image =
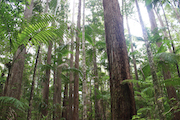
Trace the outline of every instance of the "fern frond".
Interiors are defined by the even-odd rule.
[[[176,86],[180,85],[180,78],[178,77],[173,77],[175,78],[168,79],[161,82],[161,84],[165,84],[167,86]]]
[[[14,108],[22,111],[24,111],[27,107],[27,105],[15,98],[11,97],[3,96],[4,97],[0,97],[0,105],[3,106],[8,106],[6,105],[11,106],[16,107]]]

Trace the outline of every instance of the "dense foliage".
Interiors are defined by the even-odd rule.
[[[102,120],[107,120],[111,119],[111,102],[109,70],[105,36],[104,18],[103,1],[99,0],[85,0],[85,7],[85,23],[85,69],[83,69],[83,47],[82,43],[83,35],[83,28],[78,30],[72,16],[76,16],[77,11],[70,7],[71,5],[75,8],[77,8],[76,4],[71,1],[63,0],[54,0],[48,1],[34,0],[30,1],[18,0],[0,0],[0,90],[0,119],[16,119],[20,120],[29,119],[27,116],[31,115],[31,119],[36,120],[45,119],[52,120],[63,119],[70,120],[70,115],[73,115],[74,83],[74,75],[79,74],[79,115],[79,119],[84,119],[84,106],[86,106],[86,114],[87,119]],[[180,110],[179,102],[180,98],[180,74],[179,70],[180,60],[180,31],[179,27],[180,21],[180,0],[166,0],[162,1],[156,0],[148,0],[138,1],[141,10],[152,10],[155,16],[155,20],[157,27],[153,29],[152,24],[150,24],[151,18],[145,18],[143,13],[142,18],[145,22],[145,30],[147,33],[147,41],[143,35],[139,36],[140,28],[136,28],[136,31],[133,31],[134,23],[140,25],[135,2],[134,0],[121,0],[120,7],[124,22],[124,32],[128,53],[130,68],[131,79],[124,80],[121,84],[133,83],[134,92],[137,114],[132,117],[132,119],[144,120],[151,119],[162,119],[156,103],[162,103],[163,107],[162,114],[167,120],[175,119]],[[13,74],[12,66],[18,61],[17,50],[20,50],[19,56],[25,49],[25,60],[23,68],[23,73],[21,85],[20,99],[14,97],[6,92],[7,88],[16,90],[16,88],[8,88],[9,83]],[[158,82],[156,86],[152,74],[152,68],[147,51],[147,45],[149,45],[154,63],[154,70],[156,73]],[[75,53],[76,46],[80,48],[79,61],[79,70],[75,66]],[[32,15],[26,19],[24,13],[26,8],[31,9],[29,6],[33,3]],[[83,98],[83,87],[86,87],[86,98]],[[84,72],[86,76],[86,86],[83,85],[84,76]],[[74,38],[80,38],[79,47]],[[160,92],[160,96],[156,96],[157,88]],[[48,83],[48,89],[45,88],[45,83]],[[44,92],[48,99],[44,98]],[[50,56],[50,65],[48,62]],[[49,71],[49,80],[48,77],[48,69]],[[45,109],[48,111],[46,115]],[[71,60],[73,65],[71,67]],[[72,73],[73,77],[70,77]]]

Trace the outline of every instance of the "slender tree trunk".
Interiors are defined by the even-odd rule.
[[[132,41],[131,34],[129,26],[128,17],[126,13],[126,20],[128,31],[130,41],[131,45],[131,52],[133,53],[134,52],[133,45]],[[134,54],[132,55],[134,68],[136,80],[139,80],[138,74],[137,70],[136,61]],[[138,83],[137,84],[138,89],[140,92],[140,87]]]
[[[0,83],[0,97],[3,96],[3,83]],[[3,72],[1,75],[1,79],[3,79],[5,74]]]
[[[31,91],[29,101],[29,107],[28,111],[27,120],[31,120],[31,116],[32,106],[33,99],[34,91],[35,80],[36,72],[38,61],[39,53],[40,49],[40,45],[38,48],[36,60],[34,70],[32,83],[31,87]]]
[[[130,74],[128,57],[126,44],[124,34],[123,21],[119,6],[118,0],[112,0],[114,1],[108,0],[103,0],[104,14],[105,25],[106,41],[107,52],[109,64],[110,80],[111,101],[111,120],[128,120],[132,118],[132,116],[136,114],[135,102],[134,98],[133,87],[131,83],[128,83],[122,84],[123,80],[130,79]]]
[[[162,27],[164,28],[165,26],[161,17],[157,12],[154,8],[154,10],[157,16],[161,26]],[[167,38],[168,38],[168,34],[167,34],[166,30],[162,31],[164,32],[164,36]],[[168,47],[168,48],[170,52],[171,54],[172,52],[172,51],[171,47]]]
[[[162,97],[161,94],[161,92],[158,79],[155,71],[155,65],[153,60],[152,51],[151,53],[150,43],[148,41],[148,37],[147,30],[145,28],[141,15],[139,7],[137,0],[135,0],[137,9],[138,11],[139,19],[141,24],[143,35],[145,42],[147,50],[147,51],[149,62],[150,67],[153,81],[155,93],[155,101],[157,105],[157,107],[159,114],[160,120],[164,120],[166,119],[164,115],[163,114],[164,109],[163,102],[160,100],[158,99]]]
[[[83,89],[82,93],[83,99],[83,120],[87,120],[87,100],[86,96],[87,92],[86,94],[87,90],[86,81],[86,62],[85,47],[85,0],[83,0],[83,24],[82,29],[83,27],[82,34],[82,48],[83,56],[82,54],[83,59],[82,57],[83,60],[82,61],[83,67],[82,65],[83,71]]]
[[[88,102],[89,104],[89,109],[90,115],[88,116],[88,120],[92,120],[93,118],[92,114],[93,114],[92,106],[92,102],[89,98]],[[90,77],[89,90],[89,96],[91,99],[92,95],[92,88],[91,90],[92,86],[92,82]]]
[[[44,108],[42,108],[42,112],[41,110],[42,114],[42,119],[43,117],[48,115],[48,106],[49,92],[49,86],[50,72],[50,67],[48,66],[51,66],[51,58],[52,46],[52,42],[50,41],[49,43],[47,57],[47,63],[48,67],[46,68],[46,72],[44,81],[43,82],[43,88],[44,86],[43,90],[42,94],[43,92],[43,100]],[[48,10],[48,6],[49,0],[46,1],[46,7],[45,12],[46,14]]]
[[[56,118],[56,113],[55,115],[56,109],[55,110],[56,102],[56,87],[54,86],[56,86],[57,72],[56,65],[57,67],[56,60],[57,59],[55,55],[54,60],[54,69],[53,73],[54,71],[53,80],[54,78],[53,83],[53,89],[54,87],[53,96],[53,107],[54,105],[53,110],[53,120],[57,119]],[[55,51],[56,49],[56,42],[55,44]],[[55,53],[56,54],[56,50]]]
[[[69,117],[68,114],[68,83],[65,83],[64,92],[63,106],[62,114],[62,118],[66,119],[64,120],[69,120],[68,117]]]
[[[47,56],[47,64],[48,66],[46,70],[45,78],[43,82],[43,87],[44,85],[43,92],[43,103],[44,101],[43,105],[44,103],[44,108],[42,110],[42,117],[45,116],[49,115],[48,114],[48,105],[49,91],[49,86],[50,72],[50,67],[49,67],[51,64],[51,58],[52,46],[52,42],[49,42],[49,44]]]
[[[172,40],[169,42],[171,42],[173,53],[176,54],[175,48],[172,38],[169,28],[168,22],[166,17],[164,9],[161,2],[160,3],[160,4],[162,8],[165,19],[168,32],[170,40]],[[177,72],[179,77],[180,77],[179,65],[176,63]]]
[[[158,33],[156,20],[155,19],[154,13],[151,6],[149,5],[147,6],[146,6],[148,13],[151,25],[151,30],[155,37],[153,38],[158,38],[160,37]],[[172,86],[168,86],[166,87],[169,99],[173,98],[176,99],[172,102],[175,102],[177,100],[177,96],[175,90],[176,89]],[[163,68],[162,70],[164,78],[164,80],[169,79],[171,78],[171,74],[169,70],[168,69],[168,68],[164,63],[163,67],[164,65],[165,69]],[[172,113],[173,115],[174,113],[174,119],[177,120],[178,120],[179,117],[180,119],[180,111],[175,113],[174,112],[173,110]],[[162,44],[162,43],[157,41],[157,43],[156,43],[159,48]],[[172,103],[169,104],[172,106]]]
[[[73,103],[73,99],[72,95],[73,97],[73,92],[72,88],[73,84],[73,73],[74,72],[70,71],[70,76],[69,80],[70,78],[69,89],[69,120],[72,120],[73,119],[72,115],[73,117],[73,111],[72,113],[73,109],[72,111]],[[70,54],[70,68],[74,67],[73,66],[73,57],[74,43],[74,29],[73,31],[74,27],[74,13],[75,9],[74,11],[75,7],[74,8],[75,2],[74,4],[75,0],[73,0],[73,11],[72,20],[71,33],[72,33],[71,40],[71,50],[72,54]]]
[[[96,56],[96,50],[94,46],[93,47],[93,57],[94,71],[94,95],[95,99],[94,97],[95,101],[94,105],[95,111],[95,120],[101,120],[101,117],[99,109],[98,102],[99,101],[97,97],[98,95],[99,88],[98,77],[97,65]]]
[[[80,73],[76,72],[74,78],[74,107],[73,120],[78,120],[79,118],[79,112],[78,114],[79,108],[79,74]],[[78,69],[79,69],[79,43],[80,37],[79,39],[78,35],[80,31],[80,27],[81,13],[81,0],[79,0],[78,10],[77,25],[78,33],[77,31],[76,42],[76,48],[75,63],[75,68]]]
[[[56,95],[55,99],[56,97],[55,103],[56,107],[55,108],[55,120],[57,120],[61,119],[61,113],[62,115],[61,110],[61,91],[62,81],[60,75],[61,77],[62,70],[62,66],[60,66],[62,65],[58,66],[57,71],[57,78],[55,82],[55,97]],[[62,63],[61,62],[60,63],[61,59],[58,55],[58,64]]]
[[[170,2],[169,2],[176,15],[176,17],[179,23],[180,23],[180,16],[177,10],[174,5]],[[173,1],[175,5],[175,1],[173,0]]]

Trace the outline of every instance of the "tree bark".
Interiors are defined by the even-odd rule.
[[[69,89],[69,120],[72,120],[73,118],[73,109],[72,111],[73,103],[73,96],[72,98],[73,94],[73,87],[72,89],[73,85],[73,73],[74,72],[70,71],[70,76],[69,80],[70,78]],[[75,2],[74,4],[75,0],[73,0],[73,8],[72,19],[71,34],[72,34],[71,39],[71,52],[73,53],[74,47],[74,29],[73,31],[74,27],[74,13],[75,9],[74,11],[75,7],[74,8]],[[70,55],[70,68],[74,67],[73,66],[73,54],[71,54]]]
[[[131,83],[128,83],[122,84],[123,80],[130,79],[130,74],[128,57],[124,34],[123,21],[119,6],[118,0],[112,0],[114,1],[108,0],[103,0],[104,14],[105,25],[106,41],[107,52],[109,64],[110,80],[111,101],[111,120],[128,120],[132,118],[132,116],[136,114],[135,102],[134,98],[133,87]]]
[[[43,117],[48,115],[48,106],[49,92],[49,85],[50,73],[51,59],[52,46],[52,42],[50,41],[49,43],[47,57],[47,63],[48,67],[46,68],[46,72],[44,81],[43,82],[43,88],[44,86],[43,90],[42,94],[43,92],[43,99],[44,109],[43,107],[41,113],[42,111],[42,119]],[[45,13],[47,13],[48,9],[48,5],[49,1],[47,0],[46,2],[46,6]]]
[[[74,81],[74,107],[73,120],[78,120],[79,118],[79,112],[78,114],[79,108],[79,73],[77,72],[75,72]],[[80,27],[81,13],[81,0],[79,0],[78,10],[77,23],[77,28],[78,30],[76,38],[76,48],[75,63],[75,68],[78,69],[79,69],[79,43],[80,37],[79,39],[78,35],[80,31]]]
[[[62,114],[62,118],[66,119],[64,120],[69,120],[68,117],[69,117],[68,112],[68,83],[65,83],[64,92],[63,106]]]
[[[83,23],[82,30],[83,28],[82,33],[82,53],[83,51],[82,56],[82,63],[83,67],[82,65],[83,73],[83,88],[82,92],[83,100],[83,120],[87,120],[87,100],[86,96],[87,92],[86,77],[86,56],[85,51],[86,53],[85,48],[85,0],[83,0]]]
[[[10,74],[7,85],[7,91],[5,95],[4,96],[14,97],[15,98],[19,100],[20,99],[21,91],[21,86],[22,82],[23,72],[24,67],[25,59],[26,50],[24,45],[23,45],[19,46],[19,47],[15,55],[14,56],[12,65],[10,70]]]
[[[31,120],[31,116],[32,106],[33,99],[34,91],[35,80],[36,72],[38,61],[40,49],[40,45],[38,48],[36,60],[34,70],[32,83],[31,87],[31,91],[29,101],[29,107],[28,111],[27,120]]]
[[[44,107],[41,112],[42,112],[42,117],[45,116],[49,115],[48,114],[48,105],[49,91],[49,86],[50,72],[51,58],[52,46],[52,42],[49,42],[49,44],[47,56],[47,63],[48,67],[46,69],[45,80],[44,78],[43,84],[44,88],[43,89],[43,101]]]
[[[24,66],[25,60],[26,49],[24,45],[20,45],[22,46],[19,46],[15,54],[14,53],[13,61],[9,69],[9,71],[7,79],[5,83],[4,94],[4,96],[15,97],[13,98],[20,99],[21,89],[22,79]],[[27,19],[32,16],[33,7],[34,3],[34,0],[32,0],[30,5],[26,5],[26,7],[24,13],[24,18]]]
[[[95,99],[94,97],[95,101],[94,100],[95,104],[94,102],[95,114],[95,120],[101,120],[101,117],[99,109],[98,100],[99,102],[98,97],[97,99],[99,89],[98,76],[97,64],[96,57],[96,50],[94,46],[93,47],[93,58],[94,72],[94,95]]]

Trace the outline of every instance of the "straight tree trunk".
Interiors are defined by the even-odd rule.
[[[32,83],[31,87],[31,91],[29,101],[29,107],[28,111],[27,120],[31,120],[31,116],[32,106],[33,99],[34,91],[35,80],[36,72],[38,61],[40,49],[40,45],[38,48],[36,60],[34,70]]]
[[[23,73],[24,66],[25,60],[26,49],[24,45],[20,45],[22,46],[19,46],[15,54],[14,55],[12,64],[10,66],[8,76],[6,82],[5,81],[4,96],[6,96],[13,97],[17,99],[20,99],[21,92],[21,88]],[[34,4],[34,0],[32,0],[30,5],[26,5],[26,7],[24,13],[24,18],[27,19],[32,16],[32,13]]]
[[[3,83],[0,83],[0,97],[3,96]],[[3,79],[5,74],[3,72],[1,75],[1,79]]]
[[[43,87],[44,87],[42,92],[43,94],[43,100],[44,108],[42,108],[42,112],[41,110],[42,114],[42,118],[47,116],[48,114],[48,106],[49,92],[49,86],[50,72],[50,67],[48,66],[51,66],[51,58],[52,46],[52,42],[50,41],[49,43],[47,57],[47,62],[48,68],[47,66],[46,71],[45,78],[43,82]],[[48,11],[48,6],[49,0],[46,1],[46,6],[45,13],[49,12]]]
[[[86,62],[85,47],[85,0],[83,0],[83,23],[82,30],[83,28],[82,33],[82,53],[83,51],[82,58],[83,56],[82,60],[83,58],[82,63],[83,67],[82,65],[83,73],[83,88],[82,92],[83,100],[83,120],[87,120],[87,100],[86,96],[87,92],[86,94],[87,90],[86,81]]]
[[[122,84],[123,80],[130,79],[130,74],[128,57],[126,44],[124,35],[123,20],[120,10],[118,0],[103,0],[104,14],[105,25],[106,41],[107,52],[109,64],[110,80],[111,103],[111,120],[128,120],[132,118],[132,116],[136,114],[135,102],[134,97],[133,87],[131,83],[128,83]]]
[[[72,88],[73,84],[73,73],[74,72],[70,71],[70,76],[69,80],[70,78],[69,89],[69,120],[72,120],[73,118],[73,109],[72,111],[73,103],[73,99],[72,95],[73,97],[73,92]],[[73,66],[73,57],[74,43],[74,29],[73,31],[74,27],[74,13],[75,9],[74,11],[75,7],[74,8],[75,2],[74,4],[75,0],[73,0],[73,7],[72,20],[71,33],[72,33],[71,40],[71,50],[72,54],[70,54],[70,68],[74,67]]]
[[[166,22],[166,26],[168,31],[169,36],[172,48],[174,54],[176,54],[175,48],[172,38],[169,28],[169,26],[165,13],[164,9],[161,2],[160,3],[161,7],[163,11],[164,17]],[[177,72],[179,77],[180,77],[179,65],[176,63]]]
[[[62,114],[62,118],[66,119],[64,120],[69,120],[68,117],[69,117],[68,112],[68,83],[65,83],[64,92],[63,106]]]
[[[50,67],[49,67],[51,64],[51,58],[52,46],[52,42],[49,42],[49,44],[47,56],[47,64],[48,66],[46,70],[45,78],[43,82],[43,87],[44,85],[43,92],[43,101],[44,107],[41,112],[42,112],[42,117],[45,116],[49,115],[48,114],[48,105],[49,91],[49,86],[50,72]]]
[[[130,41],[131,45],[131,52],[133,53],[134,52],[133,45],[132,41],[131,34],[129,26],[128,17],[126,13],[126,20],[128,31]],[[136,61],[134,54],[132,56],[133,60],[133,64],[135,73],[136,80],[139,80],[138,74],[137,70]],[[138,88],[139,88],[138,82],[137,84]]]
[[[151,25],[151,31],[155,37],[153,38],[158,38],[160,37],[157,29],[157,24],[155,18],[154,11],[153,13],[152,6],[150,5],[148,5],[146,6],[148,13]],[[175,90],[176,89],[172,86],[166,86],[167,91],[169,99],[175,98],[173,99],[177,100],[177,96]],[[171,74],[169,70],[168,69],[168,68],[164,63],[163,67],[164,65],[165,69],[163,68],[162,70],[164,78],[164,80],[169,79],[171,78]],[[178,120],[179,117],[180,119],[180,111],[175,113],[174,112],[173,110],[172,113],[173,115],[174,113],[174,119],[177,120]],[[157,43],[156,43],[159,48],[162,44],[162,42],[158,42],[157,40]],[[169,104],[172,105],[172,103]],[[175,102],[174,100],[173,102]]]
[[[61,84],[62,81],[60,76],[61,76],[62,71],[62,67],[61,66],[57,68],[57,77],[55,85],[55,91],[56,101],[55,106],[56,104],[55,111],[55,120],[57,120],[61,119],[61,113],[62,115],[61,110],[61,90],[62,82]],[[58,62],[60,60],[58,57]]]
[[[164,109],[163,102],[160,100],[158,99],[162,97],[161,94],[161,90],[160,88],[158,79],[156,73],[155,69],[155,65],[154,63],[152,54],[150,44],[148,41],[148,36],[146,28],[145,30],[144,22],[143,22],[139,7],[137,0],[135,0],[137,9],[138,11],[139,19],[141,24],[143,35],[145,42],[145,46],[146,44],[147,51],[149,62],[150,67],[153,81],[155,93],[155,100],[159,114],[159,116],[160,120],[164,120],[166,119],[164,115],[163,114]]]
[[[56,110],[55,112],[56,98],[56,92],[55,94],[56,90],[56,86],[55,88],[56,85],[57,73],[56,65],[57,67],[56,61],[57,57],[55,55],[54,60],[54,69],[53,73],[54,71],[53,80],[53,89],[54,87],[53,96],[53,107],[54,105],[53,110],[53,120],[55,120],[56,119],[55,114]],[[56,42],[55,44],[55,48],[54,49],[56,50]],[[56,51],[55,52],[56,55]]]
[[[88,115],[88,120],[92,120],[93,118],[92,113],[93,115],[92,104],[92,100],[89,99],[88,102],[89,106],[88,110],[90,113],[89,117]],[[89,96],[91,99],[92,95],[92,88],[91,90],[92,86],[92,81],[90,77],[90,79],[89,83],[90,81],[89,86]]]
[[[73,120],[79,120],[79,112],[78,114],[79,108],[79,73],[77,72],[75,72],[74,81],[74,109],[73,116]],[[79,43],[80,37],[79,39],[78,35],[80,31],[80,27],[81,13],[81,0],[79,0],[78,10],[77,23],[77,28],[78,30],[76,38],[76,48],[75,63],[75,68],[78,69],[79,69]]]
[[[98,76],[97,64],[96,55],[96,50],[94,46],[93,47],[93,58],[94,72],[94,95],[95,99],[94,97],[95,101],[94,100],[95,104],[94,102],[95,114],[95,120],[101,120],[101,117],[99,109],[98,101],[99,101],[97,97],[98,96],[99,86],[98,79],[99,81]]]
[[[21,91],[21,86],[22,82],[23,72],[24,67],[25,59],[26,50],[24,45],[23,45],[19,46],[19,47],[15,55],[14,56],[12,66],[10,70],[10,74],[9,78],[7,82],[7,92],[5,93],[8,93],[4,95],[6,96],[13,97],[19,100],[20,99]]]
[[[164,28],[165,26],[161,17],[157,12],[154,8],[154,10],[157,16],[161,26],[162,27]],[[164,32],[164,36],[167,38],[168,38],[168,34],[167,34],[166,30],[162,31]],[[168,48],[170,52],[171,54],[172,52],[172,51],[171,47],[168,47]]]

